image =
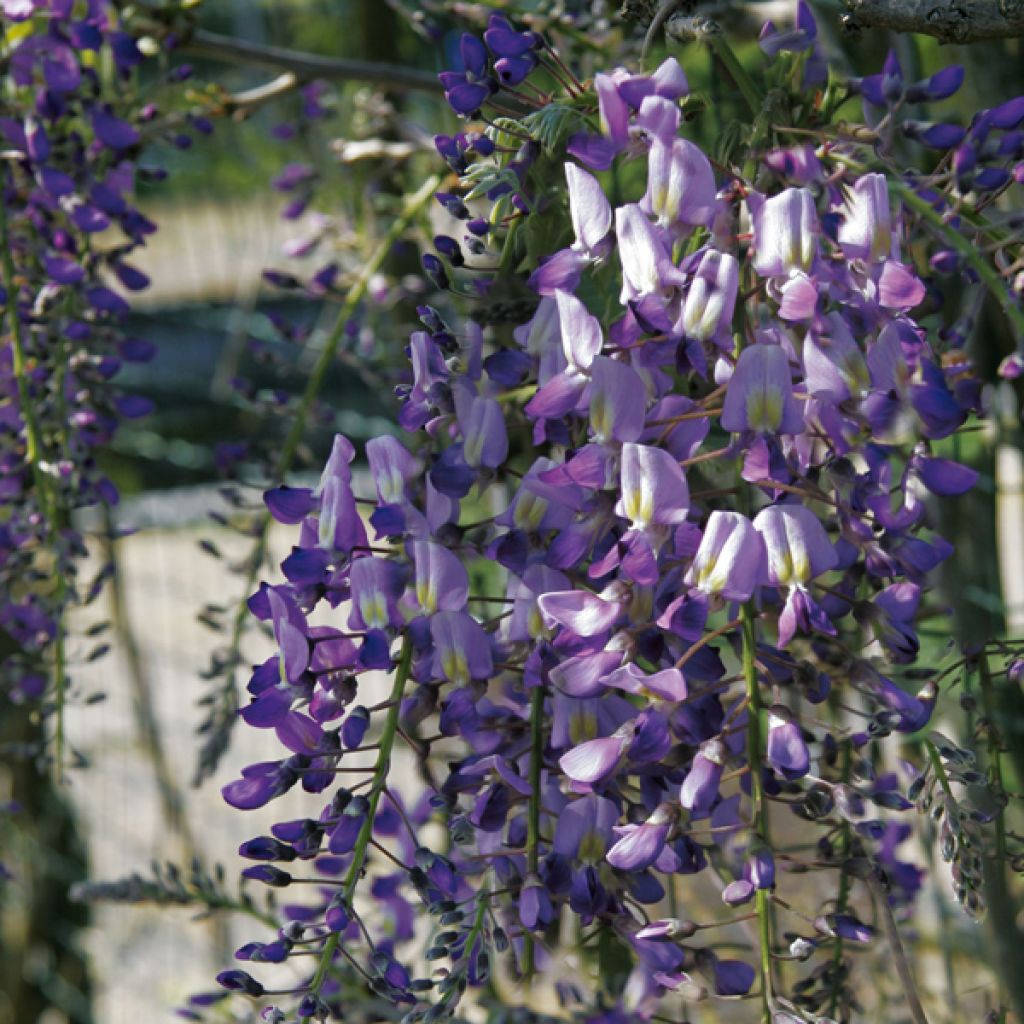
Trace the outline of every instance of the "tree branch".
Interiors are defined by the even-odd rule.
[[[270,45],[261,44],[204,30],[198,30],[182,45],[181,50],[194,56],[291,74],[301,82],[319,78],[340,81],[363,81],[379,83],[395,89],[440,92],[440,83],[432,73],[408,67],[363,60],[327,57]],[[280,89],[284,82],[279,79],[276,86]]]
[[[862,28],[881,28],[901,33],[912,32],[932,36],[943,42],[961,44],[1024,36],[1024,0],[844,0],[847,11],[847,26],[854,30]]]

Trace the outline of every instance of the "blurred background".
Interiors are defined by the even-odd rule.
[[[225,484],[225,471],[256,484],[266,476],[291,424],[288,416],[338,318],[338,303],[289,286],[287,275],[307,276],[310,263],[337,262],[341,281],[353,278],[393,221],[402,197],[439,169],[430,136],[457,126],[439,98],[425,90],[333,81],[322,90],[293,92],[195,131],[191,145],[158,142],[150,159],[168,170],[168,180],[146,188],[143,208],[161,228],[136,262],[154,283],[135,303],[130,332],[156,345],[157,357],[124,377],[124,387],[152,398],[156,413],[121,430],[107,458],[124,500],[112,515],[86,521],[96,571],[111,564],[107,588],[76,622],[70,743],[80,767],[58,792],[24,765],[0,767],[5,791],[20,793],[25,813],[0,819],[1,840],[32,868],[31,884],[8,888],[0,922],[0,1024],[120,1024],[167,1019],[192,993],[205,989],[246,933],[231,917],[196,920],[198,908],[143,905],[141,896],[169,901],[173,886],[111,890],[116,899],[85,904],[67,899],[68,885],[81,880],[153,879],[151,862],[225,864],[229,881],[237,871],[236,846],[280,817],[281,808],[241,815],[223,805],[218,789],[244,765],[276,756],[274,736],[238,729],[220,761],[209,744],[223,692],[225,648],[244,666],[268,656],[271,644],[255,630],[235,638],[234,609],[244,596],[255,544],[247,512],[259,496]],[[997,381],[995,368],[1013,346],[1000,317],[983,304],[968,348],[989,388],[990,421],[958,441],[959,455],[983,474],[976,491],[941,508],[945,533],[958,549],[934,600],[940,613],[929,631],[930,655],[939,660],[948,644],[1024,633],[1024,499],[1018,385]],[[375,0],[204,0],[198,12],[202,29],[248,43],[439,71],[457,45],[461,16],[480,26],[489,8],[473,3],[445,10]],[[393,398],[373,369],[405,343],[422,290],[417,250],[433,233],[425,215],[373,276],[357,315],[344,324],[345,336],[299,444],[294,470],[321,463],[337,430],[359,442],[387,430]],[[887,48],[895,46],[910,80],[953,62],[967,65],[967,89],[943,108],[952,121],[1024,91],[1024,61],[1019,40],[952,48],[918,37],[865,33],[858,41],[841,37],[838,3],[814,2],[826,47],[855,73],[877,73]],[[926,986],[938,994],[936,1024],[941,1024],[943,986],[974,984],[963,968],[985,958],[987,934],[953,907],[941,872],[926,899],[940,940]],[[643,35],[622,23],[614,3],[535,4],[543,15],[581,17],[607,45],[596,66],[611,64]],[[199,91],[212,81],[234,96],[267,84],[275,72],[185,48]],[[694,90],[716,97],[730,87],[717,78],[705,50],[676,48]],[[730,9],[723,19],[750,40],[754,22],[792,19],[792,5],[750,3]],[[111,622],[110,651],[97,653],[89,629],[101,620]],[[272,566],[288,551],[289,529],[264,545]],[[30,726],[13,716],[0,724],[6,742]],[[970,293],[945,297],[954,310],[974,302]],[[705,117],[696,130],[713,137],[717,122]],[[740,54],[757,61],[756,46],[747,42]],[[301,203],[315,185],[315,202]]]

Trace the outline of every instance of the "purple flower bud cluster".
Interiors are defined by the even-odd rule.
[[[423,263],[435,287],[484,306],[467,319],[427,305],[406,349],[411,371],[398,390],[403,439],[382,435],[364,447],[374,493],[356,494],[353,444],[340,435],[315,488],[275,487],[264,496],[273,518],[298,529],[279,584],[263,584],[248,606],[274,633],[279,653],[253,671],[242,719],[277,736],[281,757],[246,767],[222,792],[232,807],[255,809],[298,787],[316,798],[309,817],[281,822],[243,847],[248,876],[279,888],[306,881],[272,942],[239,950],[240,959],[278,962],[296,948],[309,957],[292,997],[299,1021],[340,1013],[340,979],[354,971],[416,1023],[450,1017],[463,991],[486,981],[494,955],[508,956],[515,974],[558,970],[552,951],[567,917],[616,944],[631,967],[614,1019],[652,1019],[674,1000],[759,994],[767,1020],[831,1020],[853,999],[842,945],[873,942],[845,883],[826,900],[791,874],[889,881],[888,907],[908,907],[921,881],[901,850],[904,778],[873,766],[890,736],[924,729],[937,702],[936,682],[916,668],[922,595],[952,546],[935,531],[930,498],[962,495],[977,477],[941,447],[979,408],[979,386],[963,356],[948,359],[941,340],[918,315],[928,291],[907,246],[905,191],[849,139],[810,150],[753,149],[733,170],[714,163],[686,134],[679,107],[689,84],[671,57],[649,76],[619,68],[565,88],[584,109],[586,125],[545,150],[530,134],[533,117],[438,143],[462,185],[437,200],[500,253],[494,277],[476,277],[444,242]],[[468,117],[496,94],[490,58],[532,60],[537,42],[494,17],[484,43],[463,37],[463,68],[443,79],[450,104]],[[759,951],[748,957],[717,937],[730,920],[680,921],[670,909],[713,875],[727,907],[752,905]],[[798,65],[817,37],[806,8],[796,31],[768,48]],[[222,987],[262,995],[264,983],[237,969],[220,976]],[[597,173],[628,167],[642,187],[623,196]],[[540,256],[529,244],[540,223],[565,244]],[[897,103],[891,70],[861,92]],[[784,944],[814,971],[801,981],[782,963]],[[401,747],[423,768],[415,783],[396,768]],[[390,673],[390,697],[369,697],[371,673]],[[583,993],[583,1018],[608,1020],[594,993]],[[940,76],[912,88],[947,94],[953,83]],[[508,323],[508,291],[531,312]],[[565,183],[548,202],[552,165]],[[499,143],[518,131],[520,149]]]
[[[158,108],[108,96],[128,95],[144,56],[114,5],[97,1],[84,6],[32,0],[5,5],[5,15],[18,29],[9,35],[5,69],[9,102],[0,118],[5,157],[0,173],[3,274],[2,285],[3,333],[0,337],[0,426],[4,436],[0,463],[0,626],[19,650],[4,667],[5,697],[16,702],[42,699],[56,686],[58,709],[63,700],[63,610],[68,603],[89,600],[103,582],[81,586],[76,566],[85,549],[69,518],[76,508],[117,502],[117,490],[98,464],[97,455],[123,421],[147,415],[150,401],[117,386],[122,367],[151,359],[152,345],[126,333],[127,295],[145,289],[150,281],[130,260],[157,228],[135,204],[138,184],[161,179],[164,172],[138,162],[146,133],[159,132]]]

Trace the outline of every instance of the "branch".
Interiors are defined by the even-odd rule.
[[[319,78],[340,81],[365,81],[378,83],[395,89],[438,92],[441,85],[434,74],[414,68],[370,61],[327,57],[270,45],[261,44],[203,30],[197,30],[182,46],[182,50],[195,56],[246,66],[263,68],[274,71],[291,73],[296,79],[306,81]]]
[[[910,32],[933,36],[943,42],[963,44],[1024,36],[1024,0],[844,0],[847,10],[847,26],[854,30],[862,28],[881,28],[901,33]]]

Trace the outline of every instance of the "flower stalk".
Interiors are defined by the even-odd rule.
[[[761,727],[761,705],[756,663],[756,613],[751,602],[745,602],[741,609],[742,639],[742,667],[746,688],[748,721],[747,726],[747,756],[750,769],[752,809],[752,821],[759,840],[767,844],[769,840],[769,823],[761,768],[763,761]],[[755,894],[755,911],[757,916],[759,941],[759,966],[763,1024],[770,1024],[773,1006],[773,991],[771,958],[772,934],[769,890],[759,887]]]

